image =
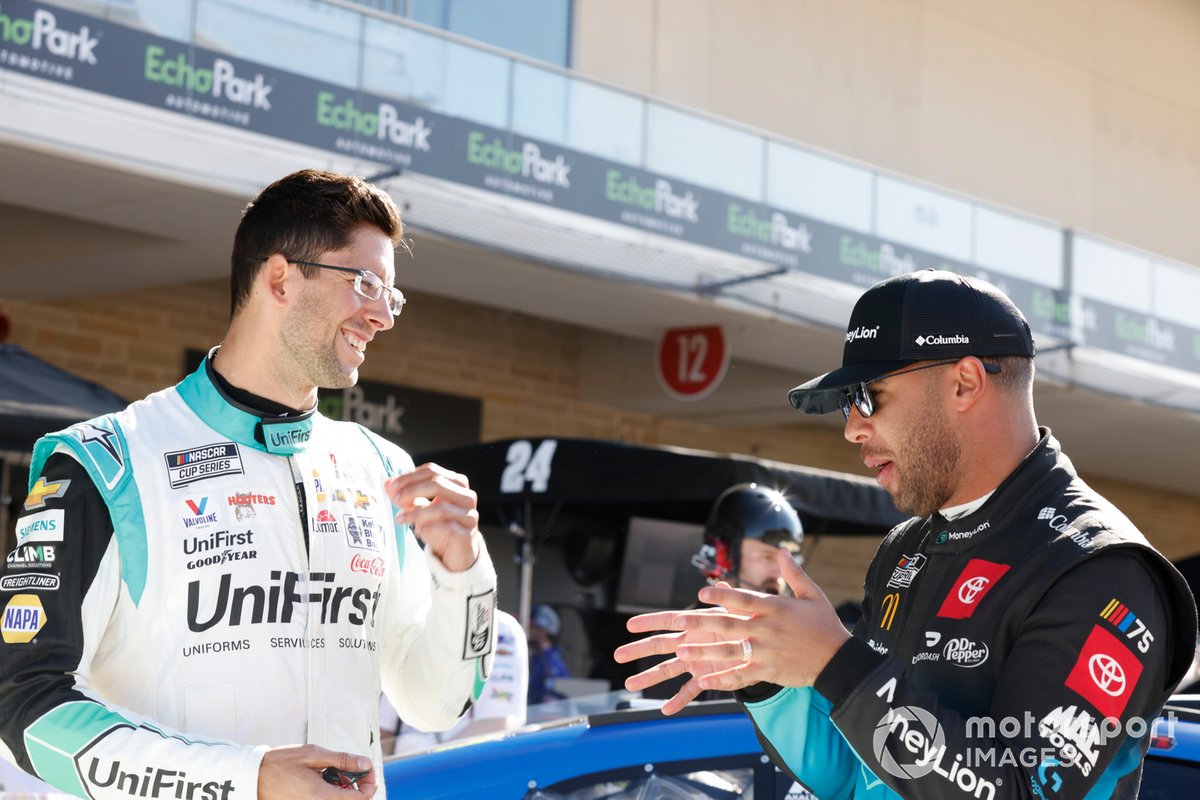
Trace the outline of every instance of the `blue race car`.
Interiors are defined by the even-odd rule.
[[[772,765],[759,743],[749,720],[732,700],[692,704],[674,717],[663,717],[656,707],[609,711],[527,726],[519,731],[447,743],[427,752],[398,757],[385,763],[384,776],[389,796],[410,798],[485,798],[499,800],[700,800],[707,798],[771,800],[814,800],[814,796]],[[1191,797],[1200,783],[1200,704],[1181,697],[1168,706],[1175,724],[1156,723],[1146,762],[1140,797],[1150,799]]]

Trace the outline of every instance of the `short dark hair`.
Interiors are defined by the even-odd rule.
[[[379,229],[397,246],[403,243],[403,226],[397,206],[386,192],[358,177],[317,170],[307,169],[289,174],[266,187],[244,209],[235,237],[231,258],[231,314],[235,315],[246,302],[263,259],[277,253],[293,260],[316,261],[322,253],[345,247],[356,229],[366,224]]]
[[[1034,358],[1026,356],[1007,355],[1005,356],[979,356],[982,362],[998,365],[1001,371],[990,376],[990,380],[1000,389],[1006,392],[1017,391],[1026,392],[1033,382],[1034,374]]]

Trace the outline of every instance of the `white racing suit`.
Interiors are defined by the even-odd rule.
[[[257,796],[258,767],[266,746],[307,743],[372,757],[382,787],[377,700],[382,689],[407,720],[431,730],[448,728],[480,695],[492,661],[495,572],[484,547],[472,568],[453,574],[419,546],[408,526],[397,525],[383,480],[413,467],[405,452],[352,423],[330,421],[315,412],[302,417],[262,418],[230,399],[214,384],[209,360],[183,382],[126,408],[43,438],[34,449],[29,497],[17,525],[17,543],[0,572],[3,643],[0,650],[0,752],[44,780],[77,796],[161,798],[165,800],[250,800]]]

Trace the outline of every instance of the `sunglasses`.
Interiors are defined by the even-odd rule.
[[[886,374],[870,380],[857,383],[845,389],[840,405],[845,421],[849,422],[852,405],[857,409],[860,415],[865,418],[871,417],[875,410],[873,398],[868,388],[869,384],[889,378],[914,372],[958,363],[959,359],[946,359]],[[1001,368],[998,364],[982,362],[985,372],[992,374],[1001,373]]]

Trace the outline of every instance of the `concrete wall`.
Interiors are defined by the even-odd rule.
[[[743,122],[781,136],[1200,266],[1200,230],[1194,223],[1200,199],[1200,5],[1192,0],[1016,0],[1000,3],[975,0],[771,0],[576,0],[575,66],[581,72],[635,90]]]

